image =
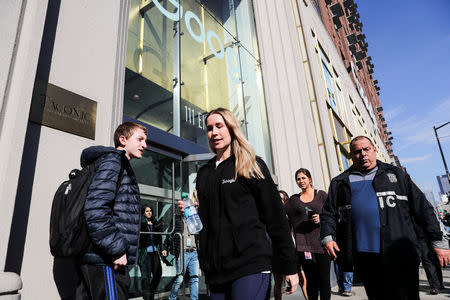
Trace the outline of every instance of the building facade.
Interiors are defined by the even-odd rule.
[[[445,194],[450,193],[450,182],[447,175],[444,174],[436,177],[440,191],[440,195],[444,195]]]
[[[363,134],[373,139],[378,151],[378,158],[391,164],[392,160],[372,103],[362,95],[357,63],[341,55],[319,8],[328,4],[309,0],[258,1],[244,0],[203,1],[198,0],[50,1],[7,1],[0,14],[0,31],[4,41],[0,47],[0,143],[2,148],[0,182],[2,196],[0,263],[1,271],[18,273],[23,284],[22,299],[58,299],[58,290],[54,279],[61,279],[48,246],[50,209],[54,192],[72,168],[78,167],[81,150],[94,144],[112,145],[112,135],[116,126],[125,120],[141,121],[149,130],[149,146],[142,160],[132,161],[140,187],[142,202],[152,204],[158,218],[166,224],[165,232],[170,231],[169,224],[173,216],[172,201],[179,199],[181,192],[194,192],[196,170],[210,157],[205,132],[205,113],[219,106],[233,111],[257,154],[266,161],[279,187],[291,194],[298,192],[293,175],[300,166],[311,170],[315,187],[326,190],[331,179],[351,164],[348,145],[352,137]],[[164,297],[170,288],[169,283],[175,272],[174,267],[164,266],[159,296]],[[133,296],[140,297],[140,272],[137,267],[130,270]]]

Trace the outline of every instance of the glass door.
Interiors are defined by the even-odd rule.
[[[154,299],[166,299],[170,294],[175,277],[177,276],[176,267],[177,258],[169,251],[167,257],[162,257],[160,254],[162,242],[163,244],[169,236],[174,234],[174,214],[177,207],[177,201],[181,199],[181,192],[188,192],[192,197],[195,187],[195,182],[197,171],[213,154],[190,155],[184,158],[171,152],[152,147],[149,147],[144,153],[142,159],[130,161],[135,172],[139,186],[141,195],[141,206],[149,205],[156,222],[161,226],[153,230],[155,241],[160,241],[161,245],[158,245],[159,261],[161,265],[162,272]],[[135,266],[130,272],[131,283],[129,292],[131,298],[142,297],[143,293],[144,276],[150,276],[150,274],[145,275],[143,272],[148,271],[141,259],[141,263]],[[188,275],[184,275],[185,279],[179,291],[179,295],[184,295],[189,294],[189,284]],[[199,294],[206,294],[207,291],[203,275],[204,274],[200,273],[199,282]],[[149,234],[141,230],[141,241],[146,238]],[[140,247],[140,256],[147,249]]]
[[[157,260],[161,266],[161,277],[158,284],[155,299],[167,298],[170,292],[172,286],[173,280],[177,274],[175,267],[176,259],[170,252],[167,258],[161,257],[161,248],[168,235],[173,234],[173,225],[174,207],[173,202],[180,200],[181,180],[180,172],[181,164],[181,157],[158,149],[149,147],[144,153],[142,159],[130,161],[135,172],[141,195],[141,207],[150,206],[155,223],[161,225],[153,228],[152,240],[157,249],[152,249],[159,257]],[[148,249],[144,247],[139,248],[140,263],[130,270],[131,283],[129,292],[131,298],[143,296],[143,290],[146,290],[145,285],[145,277],[158,281],[157,277],[154,279],[145,260],[145,256],[150,256],[154,254],[145,253]],[[141,231],[140,240],[140,244],[147,243],[148,232]]]

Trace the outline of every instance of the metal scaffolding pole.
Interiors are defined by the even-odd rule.
[[[437,127],[433,126],[433,127],[437,141],[439,148],[440,152],[444,165],[448,181],[450,185],[450,176],[447,165],[445,159],[440,142],[437,132],[437,130],[449,124],[450,124],[450,121],[446,123]]]

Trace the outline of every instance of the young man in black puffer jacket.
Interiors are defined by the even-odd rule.
[[[94,146],[86,149],[82,152],[81,159],[82,166],[94,163],[95,173],[87,195],[84,211],[89,234],[92,244],[87,253],[81,258],[80,267],[81,278],[77,288],[77,299],[128,299],[128,290],[130,282],[127,266],[135,265],[137,261],[137,254],[140,226],[140,193],[135,176],[129,161],[133,158],[141,158],[146,147],[147,129],[139,123],[125,122],[116,129],[114,136],[115,147]]]

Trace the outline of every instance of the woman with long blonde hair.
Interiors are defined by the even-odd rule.
[[[246,299],[264,300],[269,285],[271,265],[272,247],[276,248],[280,256],[281,267],[291,288],[287,293],[295,292],[298,285],[295,250],[289,231],[289,227],[282,208],[279,193],[263,160],[256,156],[252,146],[246,139],[235,116],[227,109],[219,108],[209,112],[206,118],[207,135],[210,149],[217,155],[197,172],[196,188],[199,202],[199,214],[204,227],[199,236],[199,261],[210,289],[211,300]],[[183,203],[179,201],[180,209],[184,209]]]

